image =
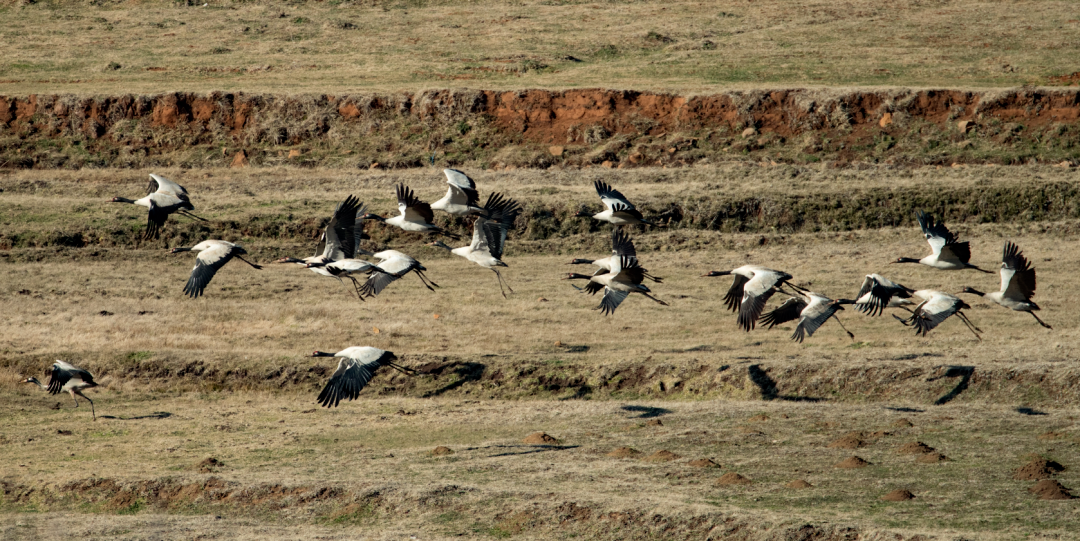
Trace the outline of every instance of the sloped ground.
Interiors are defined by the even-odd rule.
[[[434,163],[478,169],[676,166],[733,161],[760,161],[796,164],[865,162],[901,165],[950,165],[954,163],[1038,163],[1078,165],[1080,96],[1074,89],[1009,89],[976,91],[891,89],[867,90],[775,88],[698,95],[597,89],[556,91],[436,90],[379,94],[293,95],[230,92],[97,96],[43,94],[0,96],[0,167],[38,169],[96,167],[210,167],[287,164],[361,169],[414,168]]]

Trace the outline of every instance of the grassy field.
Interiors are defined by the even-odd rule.
[[[1074,3],[1063,1],[989,2],[972,0],[871,2],[863,0],[840,3],[818,0],[707,3],[696,1],[456,1],[206,2],[77,2],[66,0],[13,1],[0,2],[0,39],[9,45],[0,61],[0,94],[71,92],[86,94],[224,90],[251,92],[348,92],[466,86],[488,89],[606,87],[707,92],[722,89],[770,86],[864,86],[1003,87],[1068,83],[1078,70],[1080,13]]]
[[[971,298],[970,316],[984,332],[981,342],[954,319],[921,339],[888,316],[871,319],[849,310],[841,314],[855,341],[830,322],[802,345],[789,341],[791,326],[743,334],[720,302],[729,280],[700,278],[701,273],[754,262],[789,271],[799,284],[835,297],[853,296],[864,273],[882,272],[909,286],[957,291],[965,284],[993,291],[997,276],[887,264],[900,255],[920,257],[928,250],[916,227],[806,228],[748,233],[688,225],[633,233],[642,263],[665,282],[652,288],[670,307],[632,297],[610,318],[590,309],[598,304],[560,279],[572,257],[604,255],[609,231],[575,219],[541,235],[534,217],[510,242],[505,273],[516,293],[503,300],[492,273],[422,244],[416,235],[389,235],[372,223],[373,248],[387,244],[419,257],[441,288],[432,294],[410,276],[364,304],[335,282],[291,265],[269,265],[262,271],[231,263],[218,273],[204,297],[193,302],[179,293],[192,265],[190,255],[169,255],[167,248],[215,236],[240,240],[258,262],[310,252],[320,219],[349,192],[358,195],[378,214],[391,210],[391,184],[404,180],[428,200],[444,190],[437,170],[353,173],[286,169],[163,172],[186,185],[206,225],[185,226],[171,220],[165,240],[125,246],[130,237],[105,235],[114,227],[137,234],[145,218],[137,207],[104,203],[113,194],[138,194],[146,171],[19,171],[2,176],[4,228],[35,239],[49,231],[83,231],[83,246],[27,242],[2,251],[0,370],[5,424],[0,445],[12,459],[2,475],[5,536],[51,536],[47,524],[73,510],[93,515],[90,535],[144,534],[165,523],[220,536],[269,520],[295,535],[443,538],[459,535],[497,537],[699,538],[725,519],[758,531],[747,539],[779,539],[807,520],[826,535],[836,523],[867,532],[892,531],[1005,539],[1077,529],[1076,503],[1038,500],[1011,474],[1035,452],[1069,466],[1059,481],[1075,490],[1079,447],[1075,355],[1080,319],[1069,307],[1077,281],[1076,218],[946,221],[950,228],[972,243],[974,264],[995,269],[1005,239],[1019,243],[1038,270],[1041,314],[1055,329],[1041,329],[1032,318]],[[668,198],[741,198],[757,193],[767,209],[773,195],[837,198],[856,183],[865,191],[979,187],[988,192],[1073,178],[1075,171],[1057,168],[956,168],[907,170],[829,170],[781,179],[780,168],[695,168],[661,183],[664,170],[598,172],[634,200],[661,207]],[[314,349],[335,351],[355,344],[393,350],[421,376],[379,375],[360,400],[327,412],[313,403],[333,364],[305,357]],[[517,193],[532,213],[596,202],[587,174],[520,171],[477,175],[481,191]],[[103,386],[91,392],[102,420],[89,422],[89,411],[17,381],[46,367],[60,357],[94,370]],[[918,439],[953,459],[940,464],[918,464],[895,449]],[[857,430],[868,446],[853,450],[830,448],[828,443]],[[746,488],[713,485],[729,471],[754,479]],[[885,503],[877,498],[900,487],[917,494],[912,502]],[[857,471],[831,467],[853,453],[873,464]],[[534,431],[546,431],[561,442],[535,445],[520,441]],[[663,464],[641,460],[662,449],[683,457]],[[636,459],[604,456],[623,445],[644,453]],[[782,487],[798,477],[816,486],[804,492]],[[713,458],[720,470],[688,466],[694,458]],[[296,227],[243,228],[259,222],[301,224]],[[455,451],[444,458],[428,454],[441,444]],[[902,416],[915,427],[893,427]],[[210,457],[225,464],[198,466]]]

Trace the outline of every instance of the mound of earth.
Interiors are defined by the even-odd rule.
[[[557,444],[561,441],[543,432],[536,432],[531,434],[522,441],[523,443],[532,444],[543,444],[552,445]]]
[[[916,463],[939,463],[949,461],[949,458],[942,454],[937,452],[931,452],[920,455],[916,459]]]
[[[624,458],[633,457],[637,455],[641,454],[641,452],[637,450],[630,447],[620,447],[606,454],[606,456],[620,458]]]
[[[689,465],[694,467],[711,468],[721,468],[720,464],[708,458],[701,458],[689,461]]]
[[[648,457],[644,460],[651,462],[669,462],[681,458],[681,456],[666,450],[659,450]]]
[[[213,457],[209,457],[196,465],[197,470],[204,473],[213,473],[224,467],[224,463]]]
[[[1043,479],[1036,483],[1033,487],[1029,488],[1029,492],[1037,495],[1039,500],[1066,500],[1075,498],[1066,487],[1062,486],[1059,482],[1051,479]]]
[[[755,422],[761,422],[768,421],[769,419],[768,415],[762,414],[757,414],[759,415],[752,416],[747,419],[748,421]]]
[[[730,485],[748,485],[752,483],[752,480],[739,474],[733,472],[729,472],[721,477],[716,481],[716,484],[725,486]]]
[[[912,422],[906,418],[902,418],[892,423],[892,426],[898,428],[909,428],[915,426]]]
[[[662,420],[658,419],[651,419],[645,424],[648,426],[663,426]]]
[[[836,440],[828,444],[828,448],[852,449],[856,449],[867,445],[867,442],[863,440],[863,433],[859,432],[851,432]]]
[[[436,456],[444,456],[449,455],[454,453],[453,450],[445,446],[438,446],[431,451],[431,455]]]
[[[1055,440],[1060,438],[1064,436],[1062,432],[1049,431],[1038,436],[1038,439],[1043,440]]]
[[[846,469],[852,469],[865,467],[871,464],[871,463],[857,456],[853,455],[834,465],[835,468]]]
[[[905,489],[899,489],[891,492],[881,497],[882,500],[887,501],[905,501],[914,499],[915,495],[911,492]]]
[[[1066,469],[1061,464],[1043,457],[1036,457],[1029,463],[1014,471],[1013,480],[1039,480],[1046,479]]]
[[[900,447],[897,451],[900,454],[923,454],[935,452],[935,449],[921,442],[916,441],[907,443]]]
[[[795,480],[790,482],[785,485],[786,488],[797,489],[813,488],[815,486],[810,483],[804,480]]]

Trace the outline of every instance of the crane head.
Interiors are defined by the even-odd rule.
[[[707,277],[726,276],[731,274],[731,271],[710,271],[710,272],[703,275],[701,276],[703,277]]]

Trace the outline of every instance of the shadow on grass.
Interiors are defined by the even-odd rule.
[[[467,383],[478,381],[481,379],[486,369],[486,365],[480,363],[470,362],[455,362],[435,367],[429,367],[427,366],[418,368],[418,373],[432,375],[437,377],[448,371],[457,376],[458,379],[440,388],[425,394],[424,397],[438,396],[449,391],[456,389]]]
[[[894,407],[886,406],[885,409],[900,412],[920,413],[925,412],[925,410],[916,408],[904,407]]]
[[[627,405],[620,408],[625,411],[640,413],[640,414],[633,417],[637,418],[652,418],[671,413],[673,411],[663,408],[643,406]]]
[[[1032,408],[1024,407],[1017,407],[1015,411],[1021,414],[1033,416],[1040,416],[1049,415],[1045,412],[1040,411]]]
[[[104,419],[121,420],[131,420],[154,419],[164,419],[172,416],[173,414],[169,412],[156,412],[146,415],[130,417],[121,417],[105,415],[100,417]]]
[[[776,400],[803,402],[824,402],[825,398],[791,396],[789,395],[780,395],[776,386],[776,382],[761,368],[759,364],[755,364],[748,367],[748,374],[752,382],[760,388],[762,395],[762,399],[767,401]]]
[[[960,377],[962,378],[953,389],[934,402],[935,405],[942,405],[947,403],[954,399],[967,388],[970,380],[975,370],[974,366],[949,366],[945,373],[940,376],[929,378],[925,381],[930,382],[943,378]]]
[[[531,454],[553,451],[559,451],[573,449],[580,447],[576,445],[555,445],[541,444],[535,445],[524,444],[520,445],[498,445],[476,448],[470,448],[466,450],[491,449],[524,449],[519,451],[511,451],[489,455],[487,457],[496,457],[513,456]]]

